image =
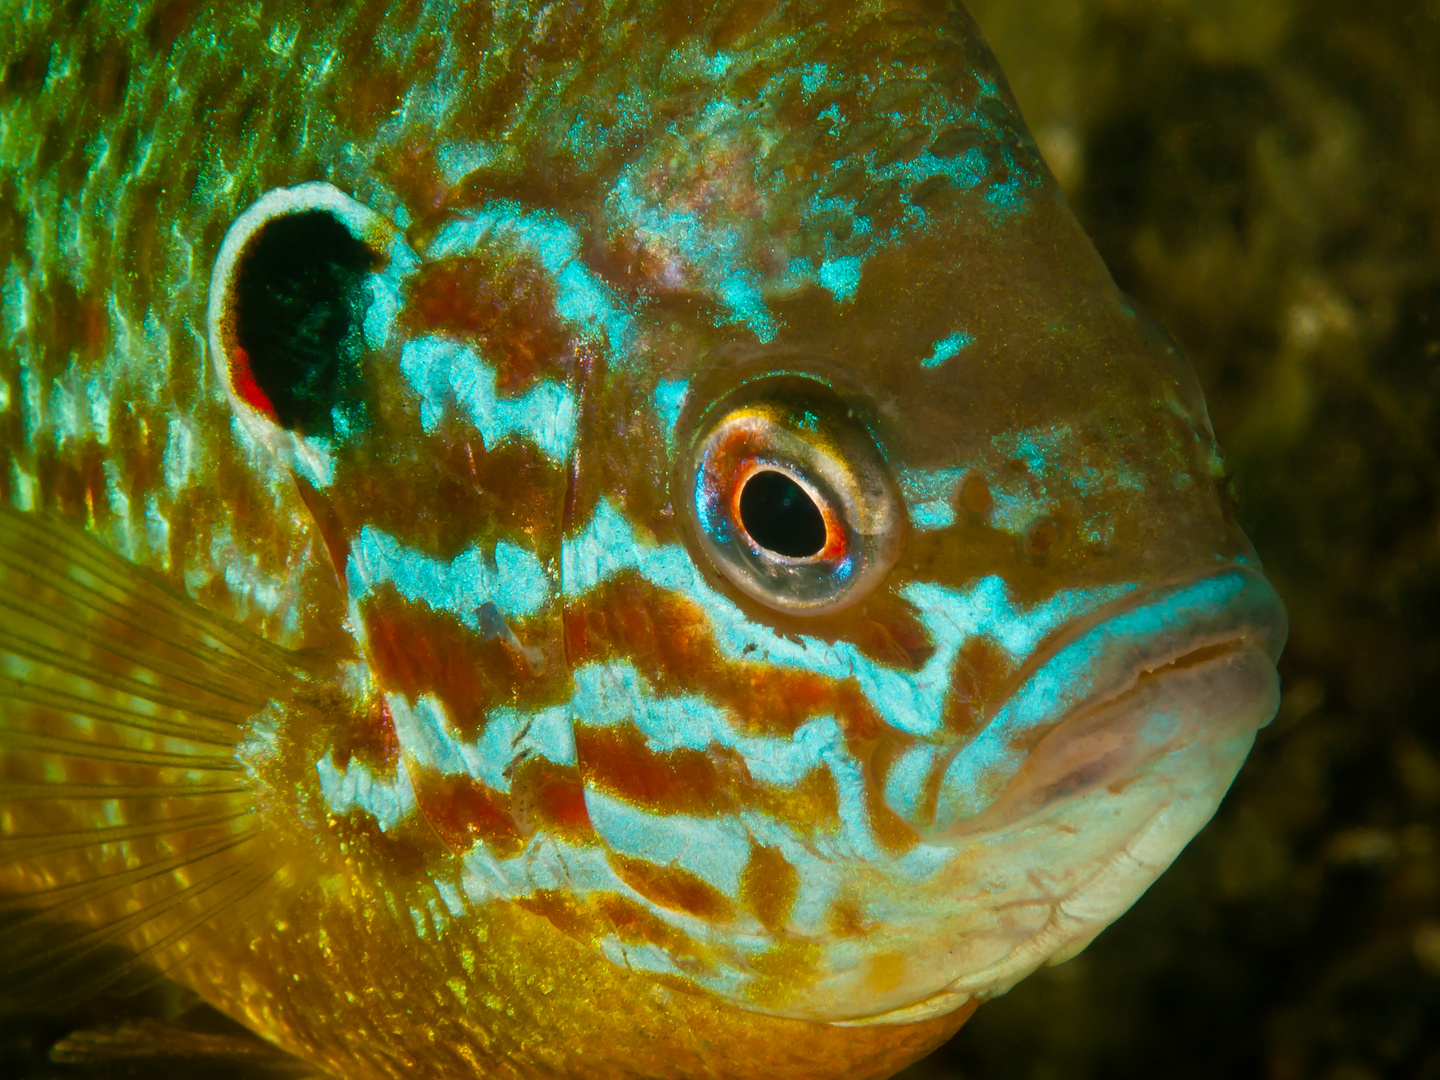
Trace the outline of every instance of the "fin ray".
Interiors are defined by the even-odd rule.
[[[123,762],[162,768],[227,772],[241,770],[241,765],[232,757],[206,756],[175,751],[156,750],[106,745],[89,745],[74,737],[38,734],[0,729],[0,745],[15,750],[39,752],[60,756],[82,757],[100,761]]]
[[[201,709],[201,705],[182,693],[168,692],[161,688],[147,685],[139,680],[94,667],[64,652],[0,629],[0,654],[8,654],[42,667],[52,669],[60,675],[89,681],[98,688],[124,693],[159,705],[175,708]],[[241,723],[257,709],[246,710],[242,702],[227,715],[222,705],[218,711],[212,702],[201,714],[207,718],[235,724]],[[261,699],[258,707],[263,705],[265,699]]]
[[[0,839],[0,864],[31,857],[92,846],[104,846],[164,834],[174,834],[224,826],[241,815],[241,810],[222,814],[200,814],[137,825],[91,828],[67,832],[52,832],[32,836],[21,834]]]
[[[221,854],[256,837],[254,833],[228,837],[175,855],[145,863],[137,867],[75,882],[34,889],[20,896],[0,900],[0,915],[19,910],[29,911],[27,918],[37,918],[64,906],[91,902],[112,892],[142,884],[160,875],[181,869],[192,869],[211,857]]]
[[[90,784],[59,782],[29,784],[0,783],[0,802],[37,800],[167,800],[176,798],[219,797],[242,795],[248,792],[248,786],[241,784],[203,786],[194,785],[177,791],[176,787],[151,784]]]
[[[174,1023],[147,1017],[101,1027],[77,1029],[57,1042],[50,1052],[50,1060],[60,1065],[100,1068],[107,1077],[119,1066],[127,1076],[138,1066],[161,1067],[163,1075],[207,1075],[222,1067],[227,1076],[243,1065],[245,1076],[300,1079],[319,1077],[314,1069],[224,1017],[208,1018],[209,1006],[200,1006]],[[188,1016],[198,1016],[204,1027],[188,1026]]]
[[[169,720],[127,705],[122,702],[104,704],[58,690],[26,684],[0,675],[0,698],[49,708],[55,711],[161,736],[168,736],[228,748],[234,745],[234,725],[193,712],[181,718]],[[215,730],[210,729],[210,723],[217,725]]]
[[[0,967],[13,977],[0,993],[79,998],[118,982],[174,969],[261,900],[282,903],[297,881],[283,839],[262,824],[249,763],[237,753],[259,715],[313,700],[313,665],[207,610],[166,583],[131,565],[69,522],[0,507]]]
[[[7,509],[0,517],[0,553],[20,553],[24,548],[11,540],[22,538],[35,548],[30,557],[35,567],[44,569],[31,575],[41,580],[63,579],[66,566],[91,575],[98,584],[109,587],[111,600],[126,610],[148,610],[165,616],[228,655],[281,677],[295,674],[293,654],[215,616],[114,553],[80,529],[46,518]]]

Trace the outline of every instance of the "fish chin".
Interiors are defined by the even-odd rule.
[[[947,837],[962,854],[967,877],[951,899],[973,911],[964,921],[940,916],[930,963],[910,966],[908,984],[917,991],[928,977],[945,985],[910,1004],[848,1023],[903,1023],[945,1014],[969,999],[998,996],[1041,965],[1069,960],[1138,899],[1212,816],[1248,754],[1258,729],[1268,723],[1279,703],[1278,679],[1270,652],[1238,639],[1206,643],[1162,666],[1141,671],[1126,691],[1074,710],[1032,749],[1021,769],[995,803]]]

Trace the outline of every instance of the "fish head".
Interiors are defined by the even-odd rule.
[[[923,25],[867,9],[844,26],[747,27],[670,41],[675,66],[647,74],[664,116],[609,145],[582,114],[547,144],[552,119],[515,129],[510,145],[444,140],[432,148],[433,183],[382,213],[328,183],[273,189],[233,223],[211,280],[210,352],[240,429],[293,474],[344,588],[367,690],[393,728],[395,788],[381,828],[417,808],[460,861],[455,907],[513,902],[544,916],[619,965],[707,992],[744,1009],[834,1023],[897,1023],[937,1016],[1005,989],[1040,964],[1072,955],[1132,903],[1210,817],[1275,706],[1285,615],[1229,509],[1219,453],[1193,373],[1165,334],[1120,293],[1043,165],[995,66],[963,12]],[[536,177],[538,146],[586,167],[568,186]],[[268,328],[281,327],[282,377],[266,358]],[[300,272],[279,273],[265,255],[271,241]],[[338,792],[338,757],[315,763]]]
[[[1284,612],[1231,513],[1219,451],[1194,374],[1169,337],[1117,288],[1039,157],[1000,78],[980,67],[955,102],[938,80],[892,87],[883,107],[855,85],[864,72],[830,67],[769,112],[709,110],[648,147],[617,177],[606,198],[596,261],[647,301],[625,349],[591,374],[578,431],[561,572],[578,763],[595,832],[661,917],[714,950],[685,975],[751,1008],[834,1022],[898,1022],[942,1014],[970,998],[999,994],[1041,963],[1070,957],[1134,901],[1210,817],[1278,701],[1275,663],[1286,632]],[[677,952],[631,961],[676,973]]]

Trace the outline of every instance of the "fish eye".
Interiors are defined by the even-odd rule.
[[[814,380],[796,376],[777,376],[746,386],[711,409],[698,428],[688,462],[690,486],[686,500],[699,544],[717,571],[744,594],[786,614],[817,615],[839,610],[863,599],[880,582],[898,557],[905,519],[884,459],[870,434],[832,389]]]
[[[274,425],[304,435],[329,433],[335,409],[354,399],[359,388],[365,345],[363,325],[368,304],[367,278],[378,265],[387,224],[375,214],[328,184],[314,183],[269,192],[237,218],[226,235],[211,281],[209,316],[212,357],[232,401],[249,422]]]

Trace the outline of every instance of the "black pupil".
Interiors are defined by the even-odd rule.
[[[789,476],[775,470],[764,470],[754,474],[742,489],[739,502],[741,523],[752,539],[762,547],[782,556],[803,558],[815,555],[825,547],[827,532],[823,515],[811,497]]]
[[[317,210],[286,215],[265,223],[246,246],[235,284],[235,330],[238,344],[246,351],[254,381],[267,395],[280,425],[307,433],[328,429],[332,408],[355,388],[363,352],[364,280],[374,265],[373,253],[328,212]]]

